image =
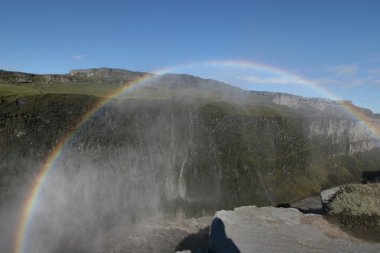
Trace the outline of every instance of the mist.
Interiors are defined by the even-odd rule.
[[[25,247],[28,252],[85,252],[94,251],[95,238],[100,238],[114,229],[134,227],[148,219],[172,219],[176,220],[207,213],[206,211],[196,207],[186,209],[189,203],[211,200],[219,194],[216,186],[213,191],[203,192],[193,188],[190,193],[187,188],[187,179],[192,172],[188,171],[191,159],[195,156],[198,143],[195,136],[195,126],[199,120],[196,111],[201,104],[186,93],[186,102],[180,102],[176,99],[161,101],[162,91],[158,89],[156,83],[151,82],[140,86],[145,89],[148,87],[157,89],[153,95],[156,99],[144,100],[127,99],[115,99],[99,110],[76,131],[64,146],[62,152],[48,172],[41,187],[26,235]],[[148,97],[152,95],[152,91],[146,95],[146,90],[132,89],[127,95]],[[217,182],[208,183],[215,186]]]

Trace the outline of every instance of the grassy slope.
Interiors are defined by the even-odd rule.
[[[26,84],[13,84],[4,82],[0,80],[0,97],[5,97],[11,101],[21,97],[34,95],[51,94],[81,94],[97,96],[103,96],[113,91],[119,85],[115,85],[114,82],[108,83],[95,83],[87,81],[86,82],[62,83],[49,84],[45,85],[36,83]]]

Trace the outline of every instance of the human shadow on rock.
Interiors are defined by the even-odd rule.
[[[196,233],[190,234],[183,239],[181,241],[175,248],[175,251],[184,251],[189,250],[193,253],[203,253],[207,252],[208,241],[209,233],[209,226],[206,227],[201,229]]]
[[[239,249],[231,239],[227,237],[225,230],[225,226],[222,220],[217,217],[213,219],[210,229],[210,232],[208,244],[208,253],[240,253]]]

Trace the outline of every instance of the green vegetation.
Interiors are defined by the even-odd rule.
[[[16,95],[21,96],[34,95],[42,93],[36,88],[29,85],[17,85],[6,83],[0,82],[0,94],[3,96],[11,96]]]
[[[375,242],[380,242],[380,184],[376,183],[372,184],[350,184],[342,186],[335,196],[328,205],[328,219],[332,222],[337,224],[344,230],[353,235],[363,239]]]
[[[353,216],[367,215],[370,216],[378,216],[380,219],[380,184],[374,184],[350,184],[342,186],[330,203],[328,209],[328,214],[330,215],[349,214]]]
[[[113,84],[108,85],[108,84],[85,82],[80,82],[65,84],[66,83],[44,84],[33,83],[31,84],[13,84],[2,82],[0,80],[0,96],[8,101],[13,101],[17,99],[17,98],[34,95],[53,94],[81,94],[88,95],[97,96],[101,97],[111,93],[114,90],[120,86]]]

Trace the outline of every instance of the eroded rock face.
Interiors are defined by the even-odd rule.
[[[0,70],[0,80],[7,83],[18,84],[32,84],[37,82],[44,85],[53,83],[55,82],[60,83],[64,83],[75,82],[77,79],[73,76],[71,76],[63,74],[33,74],[20,72],[6,71]]]
[[[127,78],[127,79],[131,78],[135,78],[142,77],[142,76],[147,73],[140,72],[136,72],[123,69],[109,68],[92,68],[88,69],[74,69],[69,71],[69,75],[73,76],[92,77],[113,78]]]
[[[335,145],[334,152],[329,151],[334,155],[354,154],[355,153],[373,149],[380,146],[380,143],[378,139],[368,127],[361,121],[353,119],[342,119],[320,118],[318,119],[313,119],[308,122],[308,136],[313,140],[323,145],[323,142]]]
[[[323,110],[330,106],[339,106],[339,104],[337,101],[333,101],[328,99],[316,98],[310,99],[298,96],[287,94],[281,93],[277,93],[273,95],[272,102],[281,105],[283,105],[298,109],[304,106],[310,106],[314,108],[319,110]]]
[[[352,237],[328,222],[322,216],[311,214],[303,214],[297,210],[292,208],[286,209],[282,208],[266,207],[260,208],[253,206],[236,208],[234,211],[218,211],[215,216],[210,228],[209,247],[209,252],[217,253],[224,252],[235,253],[239,252],[243,253],[260,252],[380,252],[380,243],[368,243]],[[232,250],[224,251],[225,246]]]
[[[290,107],[296,109],[300,109],[309,107],[315,109],[319,111],[327,111],[327,110],[336,112],[342,110],[338,109],[343,106],[347,108],[353,109],[355,111],[372,118],[380,119],[380,114],[375,114],[370,110],[366,108],[357,107],[349,100],[333,100],[322,98],[307,98],[295,95],[284,93],[278,93],[264,92],[265,95],[271,98],[271,101],[276,104]]]

